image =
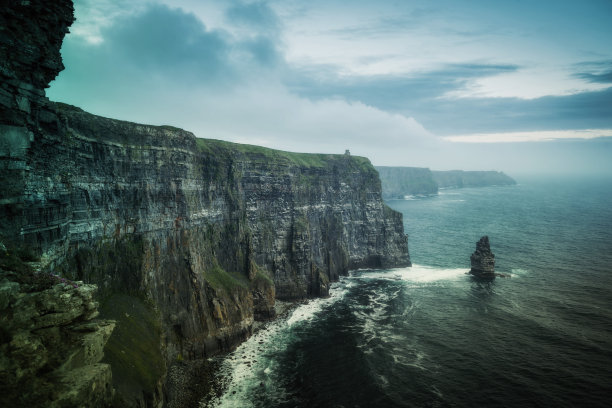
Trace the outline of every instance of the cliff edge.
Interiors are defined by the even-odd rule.
[[[275,299],[298,299],[329,294],[330,283],[353,268],[408,266],[410,261],[401,215],[383,204],[378,173],[366,158],[343,155],[299,154],[194,137],[188,131],[166,126],[157,127],[98,117],[71,106],[49,102],[43,90],[63,67],[59,53],[61,42],[73,19],[71,0],[10,2],[0,13],[0,164],[1,168],[0,229],[1,240],[27,247],[38,256],[41,270],[59,272],[67,278],[97,285],[101,317],[116,320],[116,326],[104,350],[104,362],[111,365],[116,404],[124,406],[156,406],[169,403],[179,385],[171,374],[218,352],[228,350],[250,335],[254,320],[273,317]]]

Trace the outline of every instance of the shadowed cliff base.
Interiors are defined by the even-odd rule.
[[[97,285],[102,316],[116,321],[116,327],[106,344],[104,361],[111,364],[116,406],[148,406],[171,405],[177,394],[168,393],[169,373],[181,372],[188,377],[203,370],[198,364],[213,354],[229,350],[252,334],[254,320],[273,318],[275,298],[291,300],[328,295],[330,283],[353,268],[407,266],[411,263],[401,215],[382,203],[379,175],[366,158],[343,155],[301,154],[198,138],[186,131],[168,126],[149,126],[95,116],[71,106],[48,101],[43,90],[62,68],[59,52],[62,39],[73,19],[71,0],[12,2],[0,11],[0,26],[11,28],[0,32],[0,162],[2,178],[0,221],[3,242],[12,242],[32,253],[40,273],[60,273],[66,279]],[[32,371],[32,375],[55,369],[51,362]],[[19,307],[11,297],[6,307]],[[11,343],[12,331],[2,338]]]

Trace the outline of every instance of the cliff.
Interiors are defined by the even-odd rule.
[[[439,188],[483,187],[488,186],[515,185],[516,181],[504,173],[496,171],[464,171],[460,170],[444,171],[433,171],[427,168],[405,167],[394,167],[376,166],[380,176],[382,184],[382,192],[383,198],[388,199],[402,198],[407,195],[433,195],[437,194]]]
[[[71,0],[34,1],[12,3],[1,11],[1,33],[0,146],[1,186],[0,211],[1,240],[29,248],[39,259],[40,272],[53,271],[70,279],[98,285],[101,317],[117,321],[107,345],[103,362],[111,365],[117,405],[154,406],[182,398],[178,378],[192,367],[189,362],[198,362],[220,351],[228,350],[250,335],[254,320],[273,317],[275,299],[297,299],[328,294],[330,283],[352,268],[404,266],[411,265],[401,215],[383,204],[378,173],[366,158],[343,155],[299,154],[199,138],[179,128],[148,126],[95,116],[74,107],[47,101],[43,89],[62,68],[59,52],[62,38],[73,19]]]
[[[382,186],[383,198],[388,199],[403,198],[407,195],[434,195],[438,193],[438,186],[429,168],[403,167],[397,167],[375,166],[380,175]]]
[[[451,188],[474,187],[496,186],[509,185],[515,185],[516,181],[504,173],[496,171],[471,171],[453,170],[451,171],[432,171],[433,176],[440,189],[441,188]]]
[[[94,299],[95,285],[71,282],[43,273],[33,274],[21,260],[2,245],[0,249],[0,402],[2,406],[61,407],[88,406],[105,406],[111,403],[113,395],[111,368],[109,364],[99,362],[103,356],[103,349],[115,325],[114,321],[94,319],[98,314],[98,304]]]

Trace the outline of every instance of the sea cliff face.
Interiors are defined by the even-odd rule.
[[[397,167],[377,166],[376,168],[379,173],[382,183],[382,194],[384,199],[392,199],[403,198],[407,195],[433,195],[438,194],[439,188],[453,188],[515,185],[516,181],[504,173],[497,171],[464,171],[460,170],[442,171],[433,171],[428,168],[404,167]]]
[[[119,400],[126,405],[160,405],[166,399],[173,380],[166,375],[171,368],[227,350],[250,335],[254,320],[273,317],[275,299],[297,299],[328,294],[330,283],[352,268],[404,266],[411,265],[401,215],[383,205],[378,174],[367,159],[345,155],[300,154],[198,138],[178,128],[148,126],[94,116],[72,106],[48,102],[43,90],[62,68],[59,52],[62,39],[73,19],[71,0],[14,2],[1,12],[0,31],[1,86],[0,91],[1,240],[28,247],[41,259],[38,268],[98,286],[101,316],[117,322],[106,347],[104,361],[110,363]]]
[[[388,199],[404,198],[407,195],[434,195],[438,193],[438,186],[433,176],[432,171],[428,168],[376,166],[376,168],[379,173],[381,179],[383,198]]]

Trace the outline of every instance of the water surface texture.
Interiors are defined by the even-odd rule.
[[[414,267],[379,271],[357,270],[334,285],[331,298],[313,300],[258,333],[222,361],[220,374],[227,391],[207,405],[222,407],[424,407],[609,406],[612,385],[612,183],[608,180],[521,179],[518,186],[444,190],[438,196],[391,201],[388,205],[403,213]],[[480,235],[489,235],[497,272],[511,274],[511,278],[498,278],[491,283],[479,282],[467,275],[470,256]]]

